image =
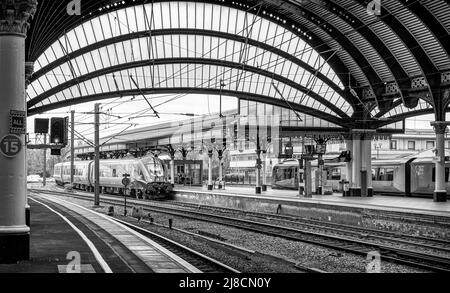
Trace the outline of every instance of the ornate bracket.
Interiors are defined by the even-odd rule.
[[[29,21],[32,19],[36,12],[37,4],[37,0],[0,0],[0,34],[17,34],[25,37],[27,33],[30,26]]]

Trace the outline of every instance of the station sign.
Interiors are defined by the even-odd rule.
[[[22,142],[20,137],[12,134],[3,137],[0,142],[0,150],[3,155],[9,158],[13,158],[15,157],[21,152],[22,148]]]
[[[124,178],[122,179],[122,183],[125,187],[126,186],[130,185],[131,182],[129,178]]]
[[[10,110],[10,133],[13,134],[26,134],[26,115],[25,111]]]

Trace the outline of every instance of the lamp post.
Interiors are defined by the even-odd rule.
[[[129,174],[123,174],[124,179],[123,177],[122,183],[124,186],[124,216],[127,216],[127,201],[126,199],[127,187],[130,183],[130,179],[128,177],[131,175]]]
[[[382,143],[376,143],[375,142],[374,147],[377,151],[377,161],[379,158],[379,150],[381,149],[382,145]]]

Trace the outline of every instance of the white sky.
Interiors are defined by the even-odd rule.
[[[161,119],[151,116],[152,112],[147,103],[142,96],[136,96],[132,102],[131,97],[117,98],[99,101],[101,104],[101,112],[108,112],[109,109],[110,115],[101,115],[101,125],[100,129],[101,137],[112,135],[128,129],[139,128],[164,122],[188,119],[188,116],[178,115],[172,115],[183,113],[204,114],[219,113],[219,97],[211,95],[196,95],[190,94],[159,106],[157,105],[168,101],[175,97],[180,97],[180,95],[174,95],[162,94],[160,95],[147,96],[152,105],[160,113]],[[48,112],[42,115],[35,115],[28,118],[27,125],[28,132],[32,143],[35,143],[34,126],[34,118],[45,118],[70,116],[70,110],[76,110],[76,131],[90,140],[94,140],[94,132],[93,128],[94,116],[93,114],[95,102],[91,102],[63,108]],[[425,115],[406,120],[406,129],[432,129],[429,122],[433,120],[433,115]],[[237,109],[237,99],[233,97],[228,97],[222,96],[222,110],[224,111]],[[123,117],[120,120],[117,116]]]
[[[107,112],[109,110],[110,115],[100,115],[101,121],[100,136],[103,137],[118,133],[127,129],[139,128],[163,122],[182,120],[187,119],[191,117],[172,114],[191,113],[199,115],[219,112],[219,96],[207,95],[196,95],[190,94],[160,106],[156,106],[180,95],[176,94],[175,95],[161,94],[161,95],[146,96],[152,105],[159,114],[161,118],[152,117],[152,112],[149,106],[142,96],[136,96],[132,102],[130,97],[118,98],[86,103],[54,110],[41,115],[35,115],[27,119],[27,130],[30,135],[31,142],[35,143],[34,126],[34,122],[35,118],[70,117],[70,110],[76,110],[75,122],[76,120],[75,130],[90,140],[94,140],[94,130],[93,126],[94,118],[93,112],[95,103],[101,103],[101,112]],[[222,96],[222,111],[232,110],[237,109],[237,98]],[[117,116],[121,116],[120,120]]]

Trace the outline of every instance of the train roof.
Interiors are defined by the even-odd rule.
[[[147,159],[152,158],[154,158],[154,156],[149,155],[144,157],[138,158],[132,158],[112,159],[100,159],[101,163],[112,164],[120,162],[121,163],[134,163],[138,161]],[[87,160],[85,161],[76,161],[73,163],[78,164],[88,164],[94,160]],[[61,164],[64,166],[65,166],[68,164],[70,164],[70,162],[63,162],[56,165]]]

